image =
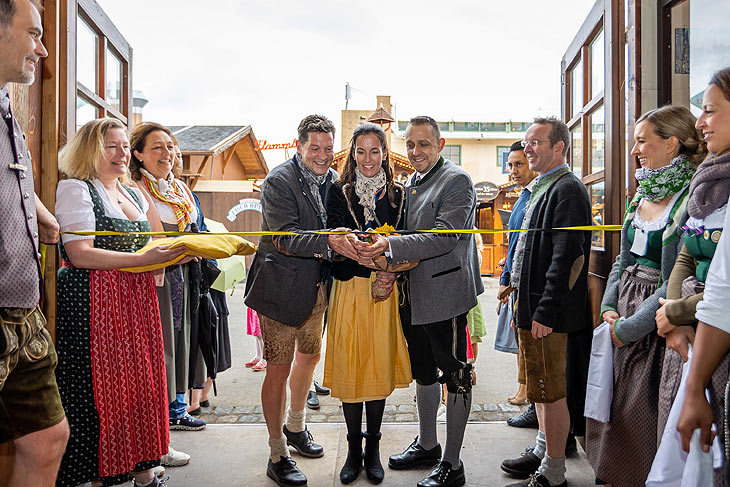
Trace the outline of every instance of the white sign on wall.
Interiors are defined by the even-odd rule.
[[[239,203],[232,207],[229,211],[227,215],[227,219],[232,222],[235,221],[238,214],[244,211],[256,211],[260,213],[262,212],[261,204],[260,200],[253,198],[245,198],[240,200],[239,199]]]

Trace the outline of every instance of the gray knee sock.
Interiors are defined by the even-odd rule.
[[[440,402],[441,386],[438,382],[430,385],[426,385],[416,384],[416,390],[417,406],[419,422],[419,433],[418,444],[425,449],[429,450],[438,445],[436,426],[436,418],[438,409]]]
[[[544,432],[539,430],[536,439],[536,443],[535,448],[533,452],[538,458],[543,459],[546,453],[546,440]]]
[[[557,459],[552,458],[547,455],[545,455],[538,470],[538,473],[544,476],[549,481],[550,485],[556,486],[561,484],[566,480],[564,475],[566,470],[565,465],[565,457]]]
[[[449,392],[447,396],[446,413],[446,439],[443,460],[450,463],[454,470],[459,468],[460,464],[460,451],[462,446],[465,429],[470,412],[472,397],[472,393],[458,394],[454,394]]]

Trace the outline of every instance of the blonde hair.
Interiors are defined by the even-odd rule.
[[[667,139],[673,136],[678,138],[679,146],[679,154],[686,155],[691,164],[696,167],[704,160],[707,153],[706,145],[700,136],[698,131],[695,127],[696,119],[687,108],[681,106],[669,105],[646,112],[635,123],[646,121],[650,122],[654,127],[654,133],[663,139]]]
[[[59,153],[59,170],[68,177],[83,180],[90,180],[97,177],[100,163],[105,157],[105,138],[109,130],[116,129],[126,130],[125,126],[117,119],[109,118],[101,118],[89,122],[82,126],[68,143]],[[120,182],[125,183],[129,181],[128,174],[120,178]]]

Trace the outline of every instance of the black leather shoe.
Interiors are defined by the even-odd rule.
[[[463,461],[459,468],[455,470],[452,470],[452,466],[449,462],[441,461],[436,466],[429,476],[417,483],[417,487],[457,487],[465,485],[465,475]]]
[[[379,442],[382,436],[380,432],[373,434],[365,432],[364,434],[365,442],[365,448],[363,456],[364,465],[367,478],[375,484],[380,484],[384,478],[384,470],[380,461]]]
[[[442,453],[440,444],[429,450],[426,450],[418,444],[418,437],[416,437],[412,443],[401,453],[390,456],[388,465],[390,469],[399,470],[421,467],[432,467],[438,463],[441,458]]]
[[[527,452],[522,454],[519,458],[506,460],[502,462],[501,469],[512,476],[518,478],[527,478],[536,472],[541,463],[541,459],[536,456],[533,452]]]
[[[267,476],[276,482],[279,486],[286,487],[292,487],[307,486],[307,478],[299,469],[291,458],[281,456],[279,462],[274,463],[269,459],[267,470]]]
[[[315,391],[310,390],[308,393],[306,404],[310,409],[319,409],[320,405],[319,400],[315,392]]]
[[[313,437],[306,427],[302,432],[294,433],[289,431],[284,424],[283,432],[287,440],[287,445],[294,447],[301,456],[312,458],[318,458],[324,455],[323,447],[320,445],[313,442]]]
[[[567,487],[567,480],[558,485],[552,486],[544,475],[534,474],[529,476],[525,481],[519,482],[507,485],[506,487]]]
[[[326,387],[320,385],[317,381],[313,381],[314,388],[317,395],[330,395],[330,389]]]
[[[520,415],[515,417],[511,417],[507,419],[507,424],[514,427],[525,428],[538,428],[538,421],[535,409],[534,403],[531,403],[527,410]]]
[[[570,432],[566,441],[565,453],[566,457],[577,453],[577,442],[575,436]],[[536,445],[533,444],[525,448],[525,452],[533,452]]]
[[[361,470],[363,462],[362,433],[358,433],[357,435],[347,435],[348,447],[348,453],[344,464],[340,472],[340,479],[343,484],[348,484],[357,479]]]

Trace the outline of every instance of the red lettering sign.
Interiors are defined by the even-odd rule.
[[[256,141],[254,148],[254,150],[258,151],[262,150],[285,149],[291,149],[296,148],[296,139],[294,139],[289,143],[273,144],[269,144],[266,140]]]

